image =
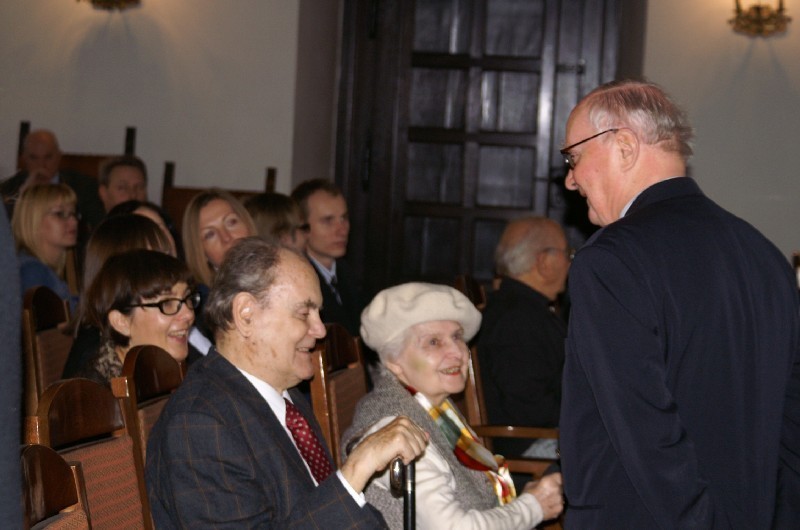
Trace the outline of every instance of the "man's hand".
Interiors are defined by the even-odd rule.
[[[536,498],[543,510],[543,520],[547,520],[552,519],[560,515],[563,510],[563,503],[562,477],[561,473],[548,474],[537,481],[527,483],[524,488],[522,493],[527,493],[532,494]]]
[[[399,416],[386,426],[363,439],[354,449],[340,471],[344,477],[355,491],[361,492],[374,473],[384,470],[392,460],[398,457],[402,459],[403,463],[407,464],[423,453],[428,443],[429,437],[427,433],[421,429],[407,417]]]

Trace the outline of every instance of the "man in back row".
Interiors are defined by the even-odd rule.
[[[313,377],[312,352],[315,342],[326,335],[319,313],[322,297],[316,274],[303,256],[253,237],[238,241],[228,252],[218,272],[205,309],[206,320],[215,337],[217,346],[195,365],[170,400],[153,429],[148,442],[146,476],[153,517],[157,528],[382,528],[386,525],[381,515],[365,502],[362,492],[369,478],[399,456],[406,464],[424,451],[428,436],[408,419],[400,417],[356,447],[338,472],[334,472],[330,451],[323,445],[321,431],[305,398],[294,388],[300,381]]]
[[[98,186],[96,180],[88,176],[69,171],[59,171],[62,154],[55,134],[49,130],[40,129],[29,132],[23,142],[23,150],[20,162],[21,170],[0,184],[0,192],[10,215],[16,200],[24,189],[35,184],[64,183],[75,191],[77,198],[77,210],[90,228],[98,225],[103,219],[105,211],[98,195]]]
[[[496,271],[502,279],[498,290],[490,294],[484,312],[477,348],[488,418],[491,424],[539,427],[558,427],[561,401],[566,325],[553,306],[559,294],[564,291],[572,253],[562,228],[555,220],[539,217],[526,217],[512,220],[504,230],[495,252]],[[505,456],[555,457],[555,440],[509,439],[496,439],[494,449]]]
[[[307,254],[319,278],[323,297],[322,322],[333,322],[341,324],[354,336],[358,336],[360,331],[360,316],[364,306],[360,284],[343,258],[346,254],[350,228],[348,207],[342,192],[333,182],[323,179],[313,179],[302,182],[294,189],[291,195],[300,206],[309,228],[307,243]]]
[[[565,185],[587,198],[590,221],[602,227],[577,254],[570,271],[571,308],[566,353],[560,425],[567,528],[800,528],[800,305],[795,277],[785,257],[753,227],[713,203],[686,174],[692,131],[683,112],[654,84],[630,81],[601,86],[590,93],[573,109],[567,124],[564,155],[569,168]]]

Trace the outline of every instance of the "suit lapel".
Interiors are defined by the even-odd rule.
[[[216,374],[218,380],[228,388],[230,393],[237,396],[241,401],[243,406],[248,408],[247,413],[258,419],[258,424],[262,426],[270,442],[280,449],[284,459],[299,476],[303,476],[310,486],[314,486],[311,477],[299,452],[273,411],[264,399],[239,370],[213,348],[208,355],[215,357],[206,365],[208,369]],[[319,426],[314,418],[307,415],[308,405],[304,398],[296,399],[294,392],[292,398],[294,402],[304,402],[300,408],[311,424],[315,431],[319,434]],[[318,434],[323,441],[322,435]]]

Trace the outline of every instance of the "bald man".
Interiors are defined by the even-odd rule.
[[[105,210],[98,194],[97,181],[91,177],[70,171],[60,171],[61,153],[57,139],[53,131],[39,129],[30,132],[25,138],[20,162],[21,170],[0,184],[0,191],[10,215],[14,204],[20,193],[33,184],[56,183],[64,183],[74,190],[78,198],[77,208],[83,219],[90,227],[96,226],[105,217]]]
[[[489,296],[478,341],[478,352],[489,421],[494,424],[508,424],[541,427],[556,427],[559,420],[566,326],[552,305],[559,294],[564,291],[572,254],[561,226],[555,221],[540,217],[525,217],[508,223],[495,252],[496,271],[502,278],[500,288]],[[497,441],[497,451],[510,457],[525,453],[534,441],[509,439]],[[548,453],[529,456],[554,456],[555,447]]]

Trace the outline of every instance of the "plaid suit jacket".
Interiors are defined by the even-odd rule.
[[[147,453],[146,478],[153,516],[157,528],[354,528],[386,528],[383,519],[371,506],[359,507],[334,473],[316,487],[291,440],[263,398],[239,371],[213,348],[207,357],[195,364],[180,387],[171,398],[150,434]],[[308,403],[297,391],[291,390],[292,398],[322,440],[322,435]]]

